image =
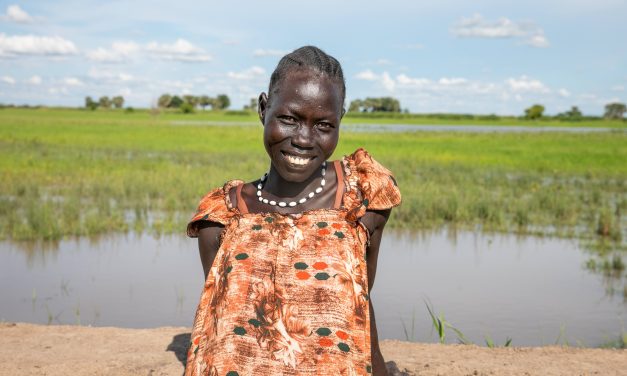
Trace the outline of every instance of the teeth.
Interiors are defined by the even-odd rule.
[[[312,159],[308,158],[303,158],[295,156],[289,155],[290,154],[285,154],[286,157],[289,162],[293,164],[300,165],[306,165]]]

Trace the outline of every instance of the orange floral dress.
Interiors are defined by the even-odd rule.
[[[196,313],[184,375],[238,376],[303,375],[371,375],[371,349],[366,254],[368,231],[359,219],[368,210],[383,210],[398,205],[401,199],[400,193],[390,172],[373,159],[361,148],[333,164],[336,170],[338,191],[333,209],[318,209],[296,214],[264,213],[248,213],[246,208],[232,206],[228,194],[231,188],[242,187],[243,181],[229,181],[222,187],[209,192],[200,202],[198,210],[187,227],[187,235],[197,237],[199,221],[211,221],[225,225],[220,247],[208,274]]]

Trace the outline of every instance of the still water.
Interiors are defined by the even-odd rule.
[[[572,345],[596,346],[616,338],[623,331],[627,305],[621,289],[619,295],[608,290],[607,276],[594,273],[583,267],[590,256],[574,241],[557,239],[442,231],[423,235],[388,232],[382,243],[375,285],[372,294],[380,338],[410,339],[432,342],[436,340],[424,301],[429,300],[438,314],[464,333],[469,340],[482,345],[488,336],[500,345],[510,336],[514,345],[542,345],[567,342]],[[131,234],[90,240],[85,238],[50,244],[0,242],[0,320],[42,323],[129,327],[140,328],[163,326],[191,326],[203,279],[195,240],[177,236],[159,237]],[[454,331],[448,331],[447,342],[456,343]],[[618,275],[619,282],[626,277]]]
[[[452,125],[440,124],[436,125],[426,124],[387,124],[365,123],[348,123],[342,125],[342,130],[345,131],[361,133],[378,133],[383,132],[390,133],[423,132],[450,132],[473,133],[602,133],[609,132],[624,133],[625,129],[620,129],[604,127],[583,127],[561,126],[533,126],[497,125]],[[260,123],[256,122],[238,122],[216,121],[192,120],[180,120],[169,122],[173,125],[220,126],[249,127],[253,126],[260,127]]]

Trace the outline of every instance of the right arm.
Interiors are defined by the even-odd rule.
[[[220,245],[220,239],[224,226],[218,223],[206,221],[199,225],[198,240],[198,244],[200,256],[205,278],[205,282]]]

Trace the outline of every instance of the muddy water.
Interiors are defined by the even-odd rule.
[[[383,240],[372,297],[381,338],[411,339],[431,342],[437,339],[431,329],[431,321],[424,302],[429,299],[438,314],[464,333],[469,340],[482,345],[488,336],[501,345],[509,335],[515,345],[541,345],[555,342],[593,346],[616,339],[626,318],[627,305],[622,294],[608,292],[607,277],[589,271],[583,266],[590,256],[573,241],[504,235],[489,235],[466,232],[420,235],[388,232]],[[130,327],[191,326],[203,279],[195,240],[176,236],[155,238],[151,235],[130,235],[94,239],[67,240],[54,244],[0,243],[0,320],[43,323]],[[455,332],[448,330],[447,342],[456,343]]]

